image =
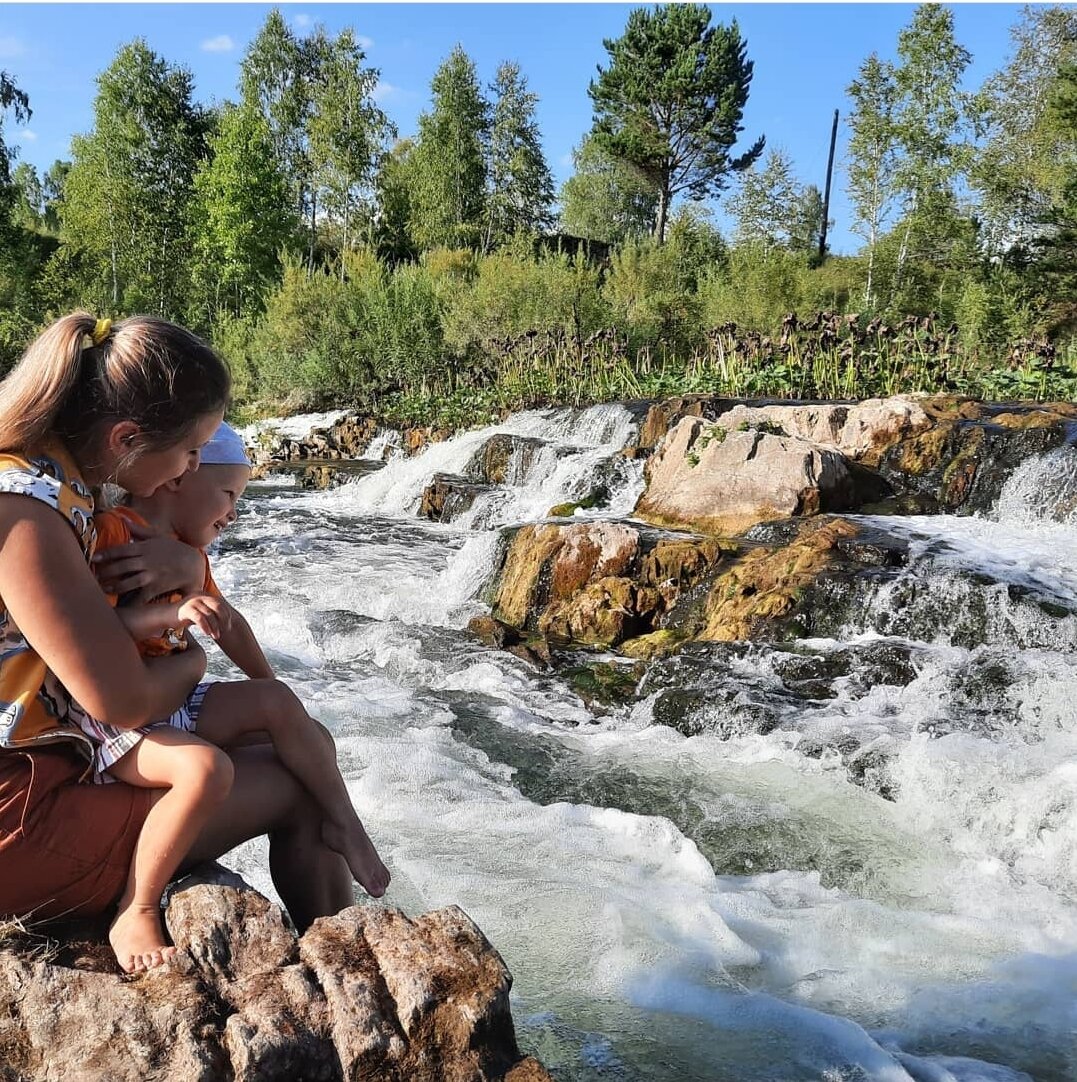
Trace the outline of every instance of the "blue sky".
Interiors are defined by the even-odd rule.
[[[602,39],[621,35],[631,4],[325,4],[277,4],[300,34],[319,21],[332,32],[350,25],[366,42],[369,63],[381,70],[380,102],[404,136],[414,134],[418,114],[429,105],[429,82],[437,66],[457,42],[475,59],[481,80],[489,83],[500,59],[516,59],[539,98],[538,116],[548,160],[558,182],[571,175],[571,152],[592,122],[587,84],[607,58]],[[193,70],[198,99],[209,102],[235,98],[240,58],[273,4],[9,4],[0,5],[0,64],[30,96],[33,116],[25,132],[5,124],[6,139],[41,170],[68,154],[71,135],[91,128],[94,80],[123,43],[141,35],[159,55]],[[716,22],[738,21],[756,69],[745,117],[744,146],[761,133],[791,156],[801,180],[823,185],[833,109],[846,110],[845,90],[863,59],[873,51],[893,58],[899,29],[910,21],[914,4],[710,4]],[[1019,18],[1020,4],[954,4],[956,37],[974,55],[966,83],[973,88],[1004,62],[1009,52],[1009,29]],[[841,126],[831,215],[836,221],[831,247],[838,252],[856,251],[859,241],[851,233],[840,160],[846,132]],[[720,204],[716,220],[724,224]]]

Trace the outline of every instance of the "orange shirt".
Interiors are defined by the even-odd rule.
[[[120,506],[110,510],[96,513],[93,520],[97,535],[96,551],[100,552],[112,547],[132,542],[131,523],[145,527],[149,525],[147,521],[131,508]],[[149,657],[167,656],[184,647],[176,647],[166,636],[139,642],[138,647],[141,655]],[[203,557],[205,568],[202,591],[217,597],[223,597],[212,577],[208,557],[204,550],[199,550]],[[176,603],[183,599],[183,594],[175,592],[154,598],[152,603]],[[116,607],[120,600],[116,595],[106,594],[111,604]]]

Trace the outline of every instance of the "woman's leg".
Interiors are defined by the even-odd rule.
[[[152,968],[176,952],[168,946],[161,926],[160,903],[163,891],[203,827],[230,791],[234,772],[230,758],[218,748],[189,733],[173,728],[156,728],[144,734],[136,746],[108,769],[115,779],[137,787],[162,790],[145,818],[134,853],[126,887],[120,901],[108,936],[121,966],[127,972]]]
[[[325,843],[322,833],[324,813],[310,794],[284,766],[268,744],[233,749],[234,782],[228,797],[216,807],[214,817],[203,827],[180,868],[189,868],[204,861],[217,859],[248,839],[268,833],[270,845],[270,869],[274,884],[300,934],[319,916],[333,915],[354,903],[352,876],[343,858]]]
[[[322,725],[308,715],[301,702],[286,685],[274,679],[212,684],[199,710],[196,726],[200,736],[221,747],[234,747],[252,732],[267,731],[281,762],[321,804],[326,820],[323,833],[326,842],[344,857],[356,880],[375,898],[384,894],[390,878],[355,810],[338,767],[333,741]]]

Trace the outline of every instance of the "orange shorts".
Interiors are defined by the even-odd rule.
[[[29,752],[0,751],[0,915],[28,919],[48,919],[69,916],[88,916],[106,912],[120,897],[127,879],[134,848],[153,797],[152,791],[121,784],[102,786],[78,782],[88,764],[76,751],[58,745]]]

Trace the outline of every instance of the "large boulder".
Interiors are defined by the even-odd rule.
[[[636,507],[636,515],[655,524],[731,536],[737,535],[756,523],[799,515],[851,509],[860,501],[856,478],[843,454],[759,421],[755,427],[729,429],[718,423],[686,416],[673,427],[646,466],[647,487]]]
[[[723,559],[724,547],[717,539],[687,535],[673,536],[630,524],[600,521],[568,524],[546,523],[522,527],[512,536],[499,567],[493,597],[493,616],[513,628],[559,640],[610,646],[660,629],[663,617]]]
[[[298,941],[276,906],[244,884],[228,885],[194,879],[173,892],[166,921],[179,952],[173,963],[133,979],[120,975],[92,946],[80,956],[42,958],[29,937],[17,936],[0,953],[0,1077],[7,1081],[93,1082],[105,1078],[134,1082],[235,1079],[250,1082],[369,1079],[417,1082],[550,1082],[541,1064],[518,1053],[509,1006],[510,975],[499,956],[472,921],[455,906],[411,919],[399,911],[374,906],[353,908],[317,921]]]

